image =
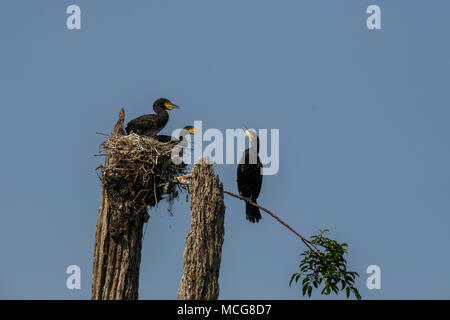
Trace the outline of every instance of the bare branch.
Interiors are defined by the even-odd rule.
[[[252,205],[264,211],[270,215],[274,218],[280,223],[291,231],[298,237],[303,241],[303,242],[309,249],[317,252],[317,249],[314,244],[309,240],[305,238],[297,232],[295,230],[282,220],[279,217],[269,210],[265,208],[254,202],[251,202]],[[240,195],[231,192],[226,190],[222,191],[229,195],[244,201],[248,201],[248,198],[246,198]],[[313,246],[315,250],[312,250],[314,249],[310,247]]]

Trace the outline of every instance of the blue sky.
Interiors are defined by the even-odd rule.
[[[2,255],[0,270],[0,299],[89,299],[95,229],[102,188],[94,170],[103,160],[94,156],[103,138],[95,132],[111,132],[121,106],[125,108],[127,120],[151,111],[153,99],[167,97],[184,108],[172,112],[165,133],[202,119],[204,128],[238,128],[243,124],[253,128],[280,129],[280,170],[277,175],[265,177],[259,202],[283,218],[300,233],[309,237],[320,228],[331,228],[331,237],[350,244],[349,268],[362,274],[357,284],[364,299],[450,299],[449,211],[450,207],[449,87],[450,61],[450,2],[441,1],[347,1],[103,1],[37,1],[3,0],[0,6],[0,103],[3,117],[0,132],[2,148],[0,191],[0,239]],[[299,287],[288,288],[290,274],[296,272],[303,243],[266,214],[258,225],[246,222],[243,202],[226,196],[225,238],[220,276],[220,299],[302,299]],[[175,299],[182,272],[182,256],[190,221],[189,204],[182,199],[175,204],[175,215],[171,217],[164,202],[150,212],[151,217],[143,241],[140,286],[140,299]],[[226,190],[236,191],[236,165],[216,165],[216,170]],[[366,9],[372,3],[382,7],[382,30],[371,31],[366,28]],[[68,290],[65,286],[67,265],[80,265],[82,274],[82,290]],[[82,7],[82,30],[66,29],[66,8],[73,3]],[[366,289],[366,269],[370,265],[381,266],[381,290]],[[325,298],[313,293],[315,299]]]

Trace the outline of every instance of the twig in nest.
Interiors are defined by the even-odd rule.
[[[186,179],[188,179],[192,178],[192,173],[188,174],[181,176],[176,177],[176,179],[177,179],[179,183],[183,184],[187,184],[191,183]]]
[[[96,132],[96,134],[101,135],[108,136],[109,138],[109,134],[107,134],[100,132]]]
[[[156,191],[156,180],[155,176],[153,176],[154,180],[153,178],[153,187],[155,202],[157,205],[158,201]]]

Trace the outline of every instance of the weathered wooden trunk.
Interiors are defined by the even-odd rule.
[[[219,275],[223,241],[224,235],[224,220],[225,208],[223,198],[223,187],[218,178],[214,173],[213,166],[204,158],[200,163],[195,165],[192,171],[192,179],[190,184],[191,202],[191,229],[186,238],[186,246],[184,254],[184,271],[179,288],[178,295],[178,300],[208,300],[217,299],[219,294]]]
[[[143,225],[148,218],[145,204],[138,202],[133,202],[129,200],[133,195],[127,194],[114,187],[103,177],[102,184],[103,184],[102,199],[97,223],[93,270],[92,299],[98,300],[115,299],[138,299],[138,286]],[[123,135],[124,113],[122,108],[117,123],[114,128],[113,135]],[[110,154],[106,154],[105,167],[114,162],[120,160]]]
[[[92,291],[92,299],[98,300],[119,299],[138,299],[139,275],[141,256],[142,231],[145,220],[144,215],[147,214],[145,207],[141,208],[140,214],[136,208],[130,208],[136,216],[135,220],[130,221],[126,227],[121,231],[119,235],[115,235],[116,230],[112,227],[115,223],[115,217],[125,214],[123,210],[125,204],[119,199],[110,199],[104,189],[103,192],[103,198],[99,212],[96,235]]]
[[[106,158],[102,173],[102,199],[97,223],[93,269],[92,300],[119,299],[137,299],[138,295],[143,226],[149,218],[146,207],[152,207],[161,200],[177,194],[175,178],[184,172],[186,165],[174,165],[170,158],[172,147],[166,144],[161,144],[154,139],[133,135],[124,136],[124,112],[122,108],[112,134],[102,145]],[[191,232],[187,235],[184,257],[184,272],[178,294],[178,299],[217,299],[219,292],[218,280],[224,231],[224,217],[223,188],[214,172],[213,165],[203,161],[193,167],[190,189],[191,195]]]

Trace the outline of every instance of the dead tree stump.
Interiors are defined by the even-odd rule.
[[[191,202],[191,229],[186,238],[186,247],[184,253],[184,271],[179,288],[178,295],[178,300],[210,300],[217,299],[219,294],[219,282],[218,282],[224,234],[224,220],[225,208],[223,198],[223,187],[219,180],[218,176],[215,175],[213,166],[205,158],[195,165],[192,171],[192,179],[190,184]]]
[[[138,299],[138,291],[139,270],[141,257],[141,245],[143,224],[148,218],[145,205],[130,204],[127,195],[113,194],[106,183],[103,183],[102,198],[97,225],[93,269],[92,298],[96,300],[117,299]],[[124,124],[124,110],[122,109],[119,115],[119,119],[114,128],[112,136],[116,137],[124,134],[123,128]],[[105,168],[117,160],[112,154],[106,154]],[[124,219],[123,216],[133,214],[133,219]],[[122,224],[124,220],[129,223]]]
[[[97,224],[93,268],[92,299],[98,300],[111,299],[137,299],[142,240],[143,225],[149,218],[146,207],[152,207],[164,198],[171,201],[177,197],[181,188],[174,178],[186,172],[186,164],[174,164],[171,159],[173,145],[169,143],[162,143],[155,139],[134,134],[124,135],[124,110],[122,109],[112,134],[101,146],[101,153],[106,156],[105,165],[101,166],[102,198]]]

